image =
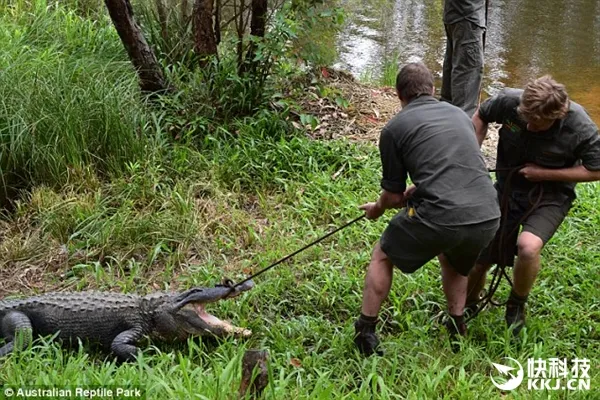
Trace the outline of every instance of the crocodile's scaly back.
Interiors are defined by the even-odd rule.
[[[116,335],[125,329],[138,328],[144,333],[148,332],[151,315],[140,307],[141,297],[134,295],[126,294],[95,292],[67,293],[56,293],[55,292],[20,300],[10,300],[0,302],[0,320],[8,313],[12,311],[18,311],[24,314],[30,319],[34,334],[41,335],[50,335],[60,331],[59,337],[64,339],[77,337],[90,339],[109,346]]]

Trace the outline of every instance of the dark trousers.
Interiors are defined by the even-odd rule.
[[[449,102],[465,111],[469,116],[473,116],[478,104],[482,78],[484,61],[483,56],[483,35],[484,29],[469,21],[463,20],[452,25],[445,24],[447,39],[446,52],[443,67],[443,76],[441,92],[441,100]]]

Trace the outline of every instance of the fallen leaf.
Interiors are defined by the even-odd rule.
[[[296,358],[292,358],[290,361],[290,364],[295,367],[298,368],[302,366],[301,362],[300,360]]]
[[[341,168],[332,175],[332,180],[335,180],[342,172],[345,168],[345,163]]]

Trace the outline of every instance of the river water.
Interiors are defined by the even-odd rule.
[[[487,33],[486,38],[483,97],[488,97],[504,87],[522,87],[529,79],[550,73],[557,81],[565,84],[571,98],[585,107],[597,124],[600,124],[600,0],[489,0]],[[438,80],[436,84],[439,89],[446,40],[442,21],[443,9],[443,0],[340,0],[347,13],[347,19],[337,38],[338,60],[336,67],[349,71],[358,77],[379,77],[385,68],[417,60],[422,61],[433,71]]]

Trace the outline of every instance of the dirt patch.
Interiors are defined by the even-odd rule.
[[[369,142],[377,143],[381,129],[401,108],[395,93],[395,89],[391,87],[377,87],[356,81],[354,77],[348,73],[330,68],[322,68],[320,72],[322,82],[328,89],[328,95],[323,96],[318,87],[308,86],[307,94],[301,104],[306,113],[314,116],[318,121],[318,125],[303,124],[310,136],[316,139],[334,139],[344,137],[352,141]]]
[[[350,73],[330,68],[323,68],[320,72],[322,80],[331,90],[332,95],[320,96],[316,87],[309,87],[307,95],[302,104],[303,108],[317,119],[317,124],[303,124],[310,136],[316,139],[333,139],[344,137],[351,141],[377,144],[381,130],[392,117],[402,109],[393,87],[379,87],[359,82]],[[493,168],[495,164],[496,148],[498,140],[498,126],[490,125],[486,139],[481,148],[488,168]]]
[[[207,264],[221,262],[212,255],[226,256],[228,263],[223,266],[223,275],[239,279],[241,274],[248,275],[250,271],[242,251],[258,252],[264,250],[256,242],[256,235],[262,236],[270,225],[258,196],[236,195],[214,191],[212,187],[196,182],[197,187],[192,193],[193,210],[184,215],[168,214],[156,221],[167,234],[184,224],[195,227],[169,241],[159,238],[162,242],[159,252],[153,253],[157,248],[154,242],[142,239],[133,241],[126,235],[107,241],[92,242],[88,247],[82,238],[63,244],[48,229],[48,221],[62,220],[79,208],[77,203],[64,200],[72,198],[68,190],[59,192],[47,191],[31,195],[40,203],[22,205],[21,213],[0,221],[0,300],[7,296],[18,295],[22,296],[51,291],[95,290],[121,292],[125,289],[143,294],[149,290],[176,290],[193,284],[193,270]],[[152,210],[169,210],[169,204],[164,195],[156,208],[137,209],[135,201],[129,205],[131,212],[121,211],[129,224],[135,224]],[[106,210],[99,209],[87,210],[99,220],[109,218]],[[36,210],[56,209],[60,207],[63,213],[52,216],[37,214]],[[112,201],[128,195],[113,187]],[[122,222],[112,207],[108,212],[117,225]],[[154,234],[154,231],[142,231],[137,234]],[[109,189],[103,188],[103,194]]]
[[[19,220],[13,223],[2,221],[0,225],[0,230],[2,237],[0,245],[0,299],[11,293],[29,293],[58,288],[55,283],[55,279],[67,265],[67,249],[57,242],[44,237],[39,230],[26,225],[21,225]]]
[[[499,136],[498,132],[501,126],[497,124],[493,124],[488,126],[488,133],[482,145],[481,149],[488,168],[496,168],[496,154]]]

